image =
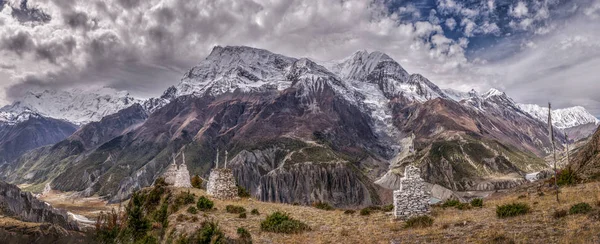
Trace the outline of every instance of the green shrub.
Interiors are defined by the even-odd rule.
[[[214,204],[213,201],[212,201],[204,196],[202,196],[198,199],[197,206],[198,210],[205,211],[213,209]]]
[[[351,215],[352,215],[357,211],[353,210],[346,210],[345,209],[344,214]]]
[[[471,205],[466,203],[461,203],[457,205],[456,208],[460,210],[467,210],[471,209]]]
[[[238,185],[237,184],[238,193],[238,197],[243,198],[247,198],[251,197],[250,193],[243,187]]]
[[[251,214],[254,215],[260,215],[259,211],[257,209],[253,209],[252,211],[251,209]]]
[[[223,244],[227,243],[227,240],[224,234],[221,230],[217,223],[213,221],[202,222],[201,228],[197,231],[196,235],[197,241],[196,243],[219,244]]]
[[[557,172],[557,183],[559,186],[572,185],[576,184],[577,180],[577,177],[575,173],[570,169],[568,168]]]
[[[196,207],[192,206],[190,206],[187,210],[188,213],[193,214],[197,214],[198,211]]]
[[[154,187],[163,187],[167,186],[167,184],[164,178],[162,177],[160,177],[156,179],[154,183]]]
[[[318,209],[324,210],[328,211],[333,210],[335,209],[327,203],[323,202],[316,202],[312,204],[313,206],[314,207]]]
[[[246,212],[246,209],[244,207],[231,205],[227,205],[226,208],[226,212],[230,213],[234,213],[237,214]]]
[[[580,203],[579,203],[572,206],[569,211],[569,214],[584,214],[589,212],[593,209],[592,208],[588,203],[582,203],[584,202]]]
[[[394,205],[392,204],[388,205],[382,207],[382,211],[386,212],[390,212],[394,210]]]
[[[406,221],[405,226],[405,228],[424,228],[431,227],[433,224],[434,220],[430,216],[424,215],[423,216],[419,216],[410,218]]]
[[[237,229],[238,239],[240,243],[248,244],[252,243],[252,239],[251,235],[249,231],[242,227],[241,227]]]
[[[171,207],[171,211],[173,212],[177,212],[180,208],[182,206],[183,206],[194,203],[195,199],[195,195],[188,191],[186,192],[182,192],[178,194],[175,198]]]
[[[247,216],[246,212],[242,212],[244,213],[240,213],[238,217],[243,219],[247,218]]]
[[[194,176],[193,176],[191,180],[191,184],[193,187],[198,189],[202,189],[203,180],[199,177],[201,176],[196,175]]]
[[[360,210],[360,215],[365,216],[370,215],[372,211],[371,208],[367,207],[368,208],[364,208]]]
[[[479,207],[479,208],[483,207],[483,199],[476,198],[478,199],[473,199],[470,203],[472,207]]]
[[[461,204],[461,202],[457,200],[449,200],[445,201],[441,206],[444,208],[453,207],[455,207]]]
[[[281,233],[289,233],[287,234],[301,233],[305,231],[309,231],[310,227],[304,223],[300,221],[293,219],[286,213],[276,212],[266,217],[268,218],[261,222],[261,230],[268,232]]]
[[[555,210],[553,214],[553,217],[556,219],[562,218],[567,216],[567,214],[568,214],[566,210],[562,210],[562,209],[560,210]]]
[[[511,203],[513,204],[509,204],[498,206],[497,205],[496,211],[497,217],[502,218],[513,217],[515,216],[527,214],[530,210],[529,206],[527,204],[523,203]]]

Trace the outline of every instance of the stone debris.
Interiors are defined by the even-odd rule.
[[[394,217],[397,219],[406,219],[417,216],[429,214],[430,210],[429,202],[430,200],[430,193],[426,191],[426,186],[424,181],[420,176],[420,170],[413,166],[406,166],[404,177],[401,178],[401,185],[399,190],[394,191],[393,195],[394,209]]]

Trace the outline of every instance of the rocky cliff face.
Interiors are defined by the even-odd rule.
[[[586,145],[581,148],[574,156],[571,163],[569,167],[573,169],[576,173],[578,177],[584,180],[596,180],[600,178],[600,130],[597,130]]]
[[[23,192],[17,187],[13,185],[0,181],[0,211],[3,215],[16,218],[23,221],[30,222],[46,223],[55,224],[69,230],[78,230],[77,223],[69,219],[67,212],[55,209],[46,203],[37,199],[29,193]]]

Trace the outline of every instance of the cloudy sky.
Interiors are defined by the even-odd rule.
[[[382,51],[393,57],[411,73],[421,73],[443,88],[485,91],[492,87],[505,91],[518,102],[544,104],[551,100],[557,107],[581,105],[600,116],[600,0],[425,0],[417,1],[395,0],[242,0],[93,0],[87,1],[65,0],[0,0],[0,106],[15,101],[23,91],[40,88],[63,89],[107,86],[130,91],[133,95],[143,98],[157,96],[169,86],[177,83],[184,72],[205,57],[215,45],[243,45],[263,48],[286,55],[323,61],[343,58],[358,50]]]

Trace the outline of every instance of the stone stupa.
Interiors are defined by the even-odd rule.
[[[233,199],[237,198],[238,194],[238,190],[236,184],[235,178],[234,178],[232,170],[227,168],[227,160],[228,154],[226,150],[225,157],[225,164],[224,168],[219,168],[219,164],[218,160],[219,154],[217,149],[216,167],[211,171],[207,185],[207,193],[211,196],[218,199],[224,200]]]
[[[185,162],[185,153],[183,153],[183,161],[179,166],[176,161],[176,156],[173,157],[173,163],[169,165],[166,171],[163,175],[166,183],[175,187],[186,188],[192,188],[191,182],[190,175]]]

